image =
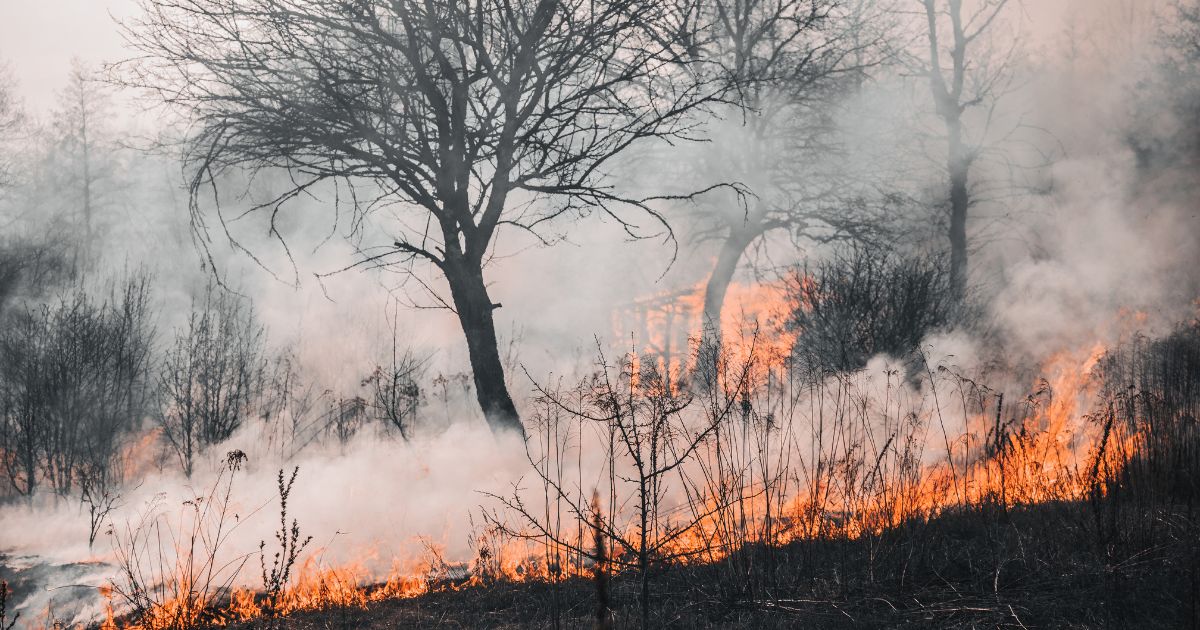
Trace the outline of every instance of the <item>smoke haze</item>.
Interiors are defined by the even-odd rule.
[[[396,220],[390,208],[357,227],[344,215],[334,223],[335,191],[326,187],[293,202],[277,228],[289,248],[285,252],[260,213],[228,223],[235,247],[224,234],[209,198],[201,203],[209,228],[208,254],[197,249],[179,165],[166,155],[144,156],[133,148],[157,123],[131,94],[114,97],[113,152],[133,167],[100,208],[103,277],[144,269],[152,272],[159,348],[187,326],[191,307],[214,269],[254,311],[273,353],[290,349],[305,380],[334,398],[364,396],[364,380],[393,357],[392,339],[424,363],[422,414],[430,420],[407,443],[368,427],[344,441],[328,439],[291,452],[261,423],[249,423],[205,454],[190,481],[161,444],[133,454],[143,475],[110,516],[116,529],[154,508],[168,514],[213,483],[225,453],[240,448],[250,459],[234,486],[239,525],[225,553],[256,553],[258,541],[273,539],[277,470],[300,466],[290,512],[313,539],[312,554],[327,566],[358,565],[366,575],[386,576],[397,558],[419,559],[431,544],[455,564],[472,559],[471,534],[489,495],[529,491],[529,461],[516,443],[492,434],[463,379],[471,371],[458,320],[438,303],[450,294],[433,268],[340,270],[390,242]],[[1019,40],[1011,92],[986,116],[1004,157],[979,161],[978,181],[1006,185],[1006,192],[982,196],[972,216],[972,278],[987,312],[985,331],[939,331],[922,342],[928,362],[974,375],[999,362],[1021,367],[999,386],[1019,388],[1057,352],[1085,353],[1141,333],[1157,337],[1195,318],[1200,285],[1200,224],[1188,176],[1145,171],[1129,135],[1179,124],[1164,113],[1143,121],[1132,103],[1147,100],[1155,65],[1158,2],[1057,0],[1024,3],[1009,14],[1003,31]],[[549,246],[515,228],[503,227],[486,272],[510,388],[525,419],[536,409],[534,384],[572,383],[594,372],[597,345],[610,357],[647,344],[646,330],[626,327],[620,314],[640,300],[699,289],[711,270],[720,243],[700,238],[694,225],[704,203],[728,215],[744,209],[726,190],[689,202],[653,202],[674,229],[674,239],[631,240],[620,227],[596,214],[579,219],[580,229],[548,228]],[[870,173],[857,181],[866,189],[894,191],[908,201],[888,208],[889,220],[916,225],[896,241],[905,251],[924,252],[941,245],[944,208],[931,199],[944,191],[944,149],[929,137],[936,128],[926,84],[902,70],[884,73],[838,104],[836,138],[845,151],[796,172]],[[8,64],[33,124],[48,128],[73,56],[97,68],[128,55],[112,19],[136,14],[135,2],[58,1],[0,4],[0,59]],[[0,504],[0,551],[5,563],[94,563],[64,581],[95,585],[111,575],[111,545],[104,537],[88,550],[86,516],[73,499],[41,496]],[[719,132],[711,143],[672,148],[656,164],[639,155],[621,164],[622,187],[675,186],[674,176],[701,161],[736,152],[741,122],[731,115],[706,121]],[[839,246],[782,232],[758,242],[733,277],[742,285],[778,281],[798,266],[832,258]],[[0,199],[0,211],[17,234],[43,234],[50,219],[27,209],[28,191]],[[881,355],[856,374],[875,401],[890,395],[888,373],[900,364]],[[59,592],[40,590],[17,604],[29,619],[42,613]],[[231,218],[251,203],[232,188],[222,198],[222,214]],[[99,598],[75,599],[77,622],[103,613]],[[287,182],[266,177],[251,184],[252,197],[267,198]],[[258,579],[256,559],[239,582],[252,587]],[[591,462],[580,478],[599,475],[601,462]],[[920,397],[920,388],[905,382],[904,396]]]

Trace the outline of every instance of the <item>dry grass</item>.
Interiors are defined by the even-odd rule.
[[[488,509],[471,576],[428,581],[423,588],[339,604],[334,600],[276,621],[284,628],[432,627],[553,628],[594,626],[610,610],[614,627],[747,628],[798,627],[1183,627],[1200,622],[1200,522],[1197,518],[1194,414],[1200,395],[1200,328],[1190,327],[1160,342],[1139,341],[1067,366],[1017,402],[960,375],[929,369],[921,390],[911,388],[906,374],[888,374],[872,389],[848,374],[813,383],[787,380],[776,357],[723,365],[719,386],[700,394],[674,389],[637,357],[599,366],[597,374],[574,389],[544,391],[528,454],[542,494],[533,506],[516,491]],[[501,557],[513,540],[536,552],[518,576]],[[581,475],[583,448],[607,444],[599,474]]]

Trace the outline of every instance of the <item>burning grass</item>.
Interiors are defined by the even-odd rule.
[[[199,553],[175,553],[196,566],[128,579],[126,584],[155,585],[158,599],[123,598],[143,604],[105,627],[157,629],[261,623],[303,628],[321,610],[364,625],[422,621],[419,602],[461,603],[460,623],[473,626],[465,599],[499,597],[498,608],[570,625],[611,613],[623,625],[784,627],[804,619],[830,626],[915,623],[942,627],[1064,622],[1102,625],[1126,618],[1116,604],[1134,593],[1163,606],[1157,617],[1177,621],[1195,604],[1197,522],[1191,505],[1196,478],[1179,466],[1192,451],[1196,400],[1194,353],[1200,328],[1189,328],[1162,342],[1138,342],[1110,351],[1098,346],[1052,356],[1025,397],[1008,397],[946,368],[928,367],[918,387],[904,370],[888,366],[813,382],[788,379],[789,370],[747,362],[723,361],[720,386],[701,393],[668,386],[650,362],[599,362],[596,374],[574,388],[542,389],[527,448],[534,483],[514,486],[510,495],[494,495],[473,540],[474,558],[464,565],[446,562],[432,545],[422,561],[396,563],[384,580],[360,566],[324,566],[315,551],[260,592],[237,587]],[[300,532],[281,517],[282,557],[297,560]],[[593,585],[611,578],[612,612],[582,613],[595,607]],[[1056,600],[1081,593],[1101,598],[1103,610],[1061,606]],[[1148,580],[1158,591],[1120,590],[1132,580]],[[220,534],[192,537],[219,543]]]

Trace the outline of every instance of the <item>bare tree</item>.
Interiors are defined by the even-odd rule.
[[[150,279],[142,275],[126,283],[119,294],[112,297],[107,313],[104,339],[100,341],[106,345],[98,357],[103,365],[95,369],[104,380],[92,398],[82,442],[82,452],[76,476],[81,504],[87,508],[89,516],[89,546],[93,544],[108,516],[120,503],[122,485],[125,481],[122,453],[125,438],[141,428],[155,400],[152,374],[154,329],[150,321]]]
[[[641,362],[634,356],[626,356],[615,366],[599,355],[596,373],[570,392],[551,391],[538,385],[539,401],[547,411],[539,418],[547,437],[560,435],[560,423],[567,437],[547,444],[545,452],[526,451],[533,470],[544,486],[546,505],[544,513],[522,501],[520,488],[515,486],[511,496],[490,495],[525,524],[525,528],[510,527],[498,512],[484,512],[490,523],[509,536],[543,542],[547,547],[618,568],[636,570],[640,581],[639,604],[642,628],[650,627],[651,574],[654,568],[688,556],[692,551],[681,549],[676,543],[725,505],[697,501],[703,507],[691,514],[666,509],[663,505],[672,479],[688,486],[686,469],[723,424],[731,421],[737,397],[712,387],[700,413],[689,416],[688,410],[696,400],[690,393],[676,390],[652,362]],[[584,440],[584,426],[592,426],[607,443],[606,467],[608,510],[602,513],[599,501],[581,485],[569,486],[563,473],[565,452],[573,448],[584,449],[582,442],[572,444],[570,425],[578,424],[574,439]],[[723,385],[735,393],[748,386],[749,364],[727,372]],[[586,525],[573,531],[561,525],[565,517]],[[632,507],[632,514],[625,514],[623,506]],[[582,532],[593,529],[591,539]],[[605,546],[615,549],[605,554]]]
[[[963,0],[919,0],[923,6],[926,25],[927,55],[920,63],[920,70],[927,78],[936,113],[944,126],[947,153],[945,163],[949,181],[949,217],[950,269],[952,286],[959,299],[965,294],[968,271],[968,214],[973,202],[970,187],[971,169],[983,149],[984,129],[970,135],[964,128],[964,113],[971,108],[992,109],[1012,80],[1011,61],[1015,45],[1000,51],[988,50],[986,37],[1009,4],[1009,0],[981,0],[968,5],[968,12],[963,10]]]
[[[440,304],[455,311],[465,335],[479,403],[492,429],[522,430],[497,347],[493,300],[482,272],[505,225],[546,238],[539,230],[555,218],[597,211],[618,221],[632,236],[670,233],[645,198],[622,194],[607,182],[607,167],[632,146],[646,140],[687,138],[690,113],[715,98],[708,84],[679,68],[690,63],[679,54],[677,40],[654,30],[663,21],[664,3],[627,0],[488,0],[466,3],[443,0],[355,0],[333,3],[310,0],[142,0],[143,17],[124,26],[125,36],[144,57],[128,65],[127,83],[151,89],[167,103],[186,112],[196,133],[186,142],[194,213],[201,195],[219,174],[237,169],[287,169],[292,186],[261,207],[275,219],[287,201],[316,191],[321,182],[334,181],[353,198],[354,230],[362,230],[364,216],[381,207],[397,208],[397,224],[386,246],[364,249],[364,265],[431,263],[448,283],[450,296]],[[649,217],[651,227],[637,223],[637,216]]]
[[[67,262],[56,248],[44,243],[35,243],[22,239],[12,239],[0,249],[0,344],[0,456],[9,485],[20,495],[32,496],[39,484],[46,424],[53,393],[50,387],[48,358],[54,337],[49,318],[49,307],[39,309],[19,299],[42,295],[67,277]]]
[[[419,384],[419,378],[424,373],[425,363],[410,352],[402,353],[394,349],[392,359],[388,365],[380,365],[363,381],[363,385],[369,388],[369,404],[374,415],[388,426],[398,431],[402,439],[408,440],[411,434],[417,411],[423,400],[423,394]]]
[[[24,120],[23,108],[16,94],[16,83],[5,63],[0,63],[0,191],[13,185],[17,159],[15,155],[16,150],[15,141]]]
[[[203,448],[218,444],[231,436],[261,400],[266,379],[266,361],[263,353],[264,329],[255,322],[253,310],[244,307],[237,296],[211,284],[207,287],[202,303],[193,307],[186,330],[177,331],[174,346],[167,353],[158,379],[164,405],[157,419],[187,476],[192,474],[195,459]]]
[[[1200,156],[1200,143],[1197,139],[1197,115],[1200,111],[1200,3],[1193,0],[1180,0],[1164,17],[1164,27],[1158,38],[1158,49],[1153,57],[1154,71],[1140,81],[1132,99],[1137,115],[1126,130],[1126,140],[1137,156],[1140,173],[1147,182],[1178,167],[1184,174],[1184,182],[1170,182],[1174,184],[1183,184],[1191,180]],[[1164,186],[1155,185],[1162,195],[1166,189],[1178,189],[1184,198],[1191,198],[1193,187],[1185,185]]]
[[[728,288],[746,252],[771,232],[788,231],[795,241],[825,241],[860,236],[874,227],[867,216],[869,206],[855,197],[853,182],[839,175],[836,112],[840,102],[860,84],[867,69],[879,62],[883,30],[871,4],[833,0],[717,0],[684,4],[693,11],[695,53],[709,60],[735,96],[725,120],[715,124],[716,141],[701,156],[698,175],[704,179],[731,180],[745,186],[747,196],[714,195],[698,205],[699,240],[720,242],[720,248],[705,284],[699,374],[712,373],[711,363],[721,342],[721,313]]]
[[[0,339],[1,356],[5,359],[0,365],[0,383],[3,387],[3,409],[4,428],[0,431],[1,449],[6,476],[13,491],[30,498],[38,487],[42,438],[42,416],[48,403],[49,393],[45,386],[45,368],[41,359],[47,345],[44,322],[31,311],[23,311],[12,315],[5,320],[4,334]]]
[[[118,460],[125,438],[140,425],[151,400],[148,379],[153,330],[149,323],[149,283],[145,277],[134,277],[106,300],[96,300],[78,287],[68,292],[56,302],[26,308],[11,315],[0,339],[0,408],[3,412],[3,444],[5,471],[14,490],[30,496],[42,483],[63,497],[77,489],[94,517],[112,497],[122,478]],[[97,523],[93,521],[93,540]]]
[[[60,168],[56,178],[72,193],[69,197],[73,206],[71,210],[81,231],[83,268],[89,268],[94,250],[96,215],[104,201],[104,186],[111,183],[113,172],[112,147],[105,127],[110,114],[108,94],[103,84],[93,76],[93,71],[79,59],[74,58],[66,86],[59,95],[53,123]]]

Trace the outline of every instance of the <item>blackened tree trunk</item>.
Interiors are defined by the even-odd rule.
[[[506,429],[524,437],[524,430],[505,382],[504,368],[500,358],[493,314],[494,309],[500,306],[491,302],[483,277],[481,265],[473,263],[470,256],[448,258],[444,268],[456,311],[467,342],[477,398],[488,424],[495,433]]]
[[[961,122],[956,118],[946,123],[949,134],[949,154],[948,165],[950,185],[950,207],[949,238],[951,249],[950,265],[951,287],[954,297],[960,300],[965,294],[967,280],[968,258],[966,226],[970,202],[968,188],[968,180],[970,160],[961,137]]]
[[[950,187],[950,206],[949,237],[951,253],[951,278],[953,295],[960,300],[965,296],[968,271],[968,247],[966,227],[971,203],[969,188],[969,173],[978,148],[968,146],[964,139],[962,116],[967,109],[981,104],[995,96],[992,92],[999,76],[1005,75],[1006,62],[992,60],[999,68],[989,70],[991,76],[985,80],[968,80],[969,69],[968,56],[970,46],[994,24],[1010,0],[982,0],[974,5],[973,15],[963,16],[963,0],[922,0],[927,22],[928,62],[925,68],[937,114],[945,126],[948,146],[947,168]],[[943,48],[939,30],[939,20],[948,17],[949,43]],[[942,62],[947,53],[949,64]]]
[[[945,9],[950,19],[951,33],[949,80],[943,75],[937,18],[938,10],[935,0],[923,0],[928,21],[929,65],[928,69],[931,93],[937,113],[945,127],[947,139],[947,169],[950,186],[950,215],[948,234],[951,252],[950,271],[952,293],[957,300],[965,294],[967,270],[967,248],[966,225],[970,203],[968,181],[971,159],[962,137],[962,115],[966,106],[962,103],[966,68],[966,48],[970,41],[963,29],[962,14],[962,0],[947,0]]]
[[[696,375],[702,382],[711,382],[715,375],[717,361],[723,341],[723,334],[721,326],[721,315],[727,292],[742,256],[746,249],[763,231],[761,223],[756,221],[732,229],[724,241],[706,285],[702,317],[702,333]]]

